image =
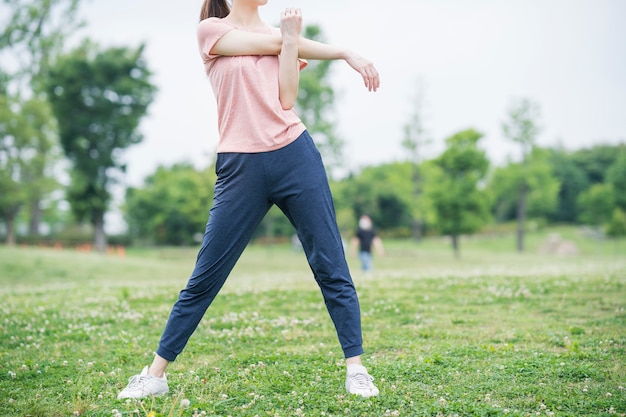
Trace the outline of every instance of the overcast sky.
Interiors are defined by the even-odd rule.
[[[342,61],[333,65],[332,81],[337,90],[336,107],[339,133],[346,142],[346,165],[351,168],[402,159],[402,127],[409,119],[420,79],[423,86],[425,127],[433,141],[426,151],[427,158],[440,154],[445,137],[472,126],[485,134],[482,144],[494,163],[503,162],[517,151],[502,135],[501,125],[513,100],[524,97],[537,102],[542,110],[540,145],[561,145],[574,150],[597,143],[618,143],[626,139],[626,0],[403,0],[391,2],[359,0],[271,0],[260,9],[265,22],[277,24],[281,9],[290,6],[301,7],[305,24],[320,24],[327,42],[347,47],[374,61],[381,75],[381,86],[378,92],[370,93],[363,87],[361,78]],[[188,160],[199,166],[206,166],[214,152],[217,141],[215,100],[197,51],[195,32],[201,1],[164,2],[143,0],[86,0],[81,7],[88,24],[76,37],[88,36],[106,46],[147,44],[147,56],[159,93],[141,127],[145,140],[126,152],[129,167],[127,185],[137,185],[159,165]]]

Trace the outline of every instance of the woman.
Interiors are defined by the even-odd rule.
[[[336,329],[347,364],[346,390],[351,393],[366,397],[379,395],[372,379],[361,362],[362,344],[359,302],[346,262],[327,179],[320,155],[306,129],[293,109],[298,93],[299,72],[307,63],[300,59],[343,59],[362,76],[367,90],[374,91],[379,87],[379,76],[372,63],[349,51],[301,38],[302,15],[299,9],[286,9],[281,14],[280,29],[271,27],[262,22],[257,9],[268,0],[232,0],[232,10],[224,0],[204,0],[197,32],[199,51],[217,99],[219,138],[216,165],[217,178],[213,203],[202,244],[193,273],[172,309],[153,362],[138,375],[133,376],[118,398],[142,398],[169,392],[164,369],[179,355],[270,207],[275,204],[283,211],[295,228]]]

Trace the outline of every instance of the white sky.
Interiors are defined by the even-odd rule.
[[[336,106],[339,133],[346,141],[346,164],[350,168],[403,159],[402,128],[412,112],[411,101],[416,96],[418,80],[424,84],[426,106],[424,112],[426,127],[433,142],[427,150],[427,157],[439,155],[445,137],[472,126],[485,134],[482,144],[493,162],[503,162],[507,156],[515,156],[516,147],[506,141],[500,130],[512,100],[525,96],[540,104],[544,129],[539,139],[541,145],[562,144],[571,150],[599,143],[618,143],[626,139],[626,0],[399,0],[394,2],[355,0],[271,0],[261,10],[265,22],[276,25],[282,8],[293,6],[302,8],[305,24],[320,24],[327,42],[347,47],[374,61],[381,75],[382,83],[379,92],[370,93],[363,86],[360,76],[341,61],[334,64],[332,81],[337,90]],[[137,185],[159,165],[188,160],[205,167],[213,154],[217,141],[215,100],[197,51],[195,32],[201,1],[164,2],[143,0],[87,0],[81,7],[88,24],[76,37],[88,36],[106,46],[147,44],[147,56],[159,93],[141,127],[146,139],[126,152],[129,167],[127,185]]]

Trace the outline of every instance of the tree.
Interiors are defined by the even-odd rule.
[[[622,149],[622,151],[618,153],[617,159],[613,163],[608,169],[606,175],[606,182],[612,185],[614,192],[616,206],[624,212],[626,212],[626,149]]]
[[[440,157],[436,159],[436,164],[442,170],[442,174],[439,185],[431,194],[437,217],[436,224],[442,234],[451,236],[453,250],[456,257],[460,257],[458,237],[464,234],[470,234],[480,229],[487,221],[489,217],[489,202],[487,194],[484,190],[479,189],[479,185],[484,179],[488,170],[489,162],[484,151],[478,148],[478,143],[483,134],[471,129],[460,132],[446,139],[447,148]]]
[[[581,193],[589,188],[590,183],[586,172],[576,163],[571,154],[563,149],[552,149],[549,158],[549,163],[552,167],[554,177],[559,181],[560,185],[556,210],[550,217],[550,222],[573,223],[577,221],[578,213],[577,201]]]
[[[51,70],[47,89],[54,113],[58,122],[61,144],[65,154],[71,164],[71,182],[67,197],[74,214],[79,221],[88,220],[95,229],[94,244],[96,249],[102,252],[105,248],[104,217],[111,199],[110,187],[115,181],[114,175],[125,170],[121,158],[122,150],[141,141],[143,137],[137,130],[140,120],[146,113],[157,88],[149,82],[151,74],[143,57],[143,44],[136,49],[126,48],[111,48],[103,50],[87,41],[82,46],[59,58]]]
[[[626,236],[626,213],[622,210],[616,207],[612,216],[607,226],[607,235],[614,237],[621,237]]]
[[[23,207],[29,205],[31,213],[40,214],[42,210],[39,206],[42,196],[48,195],[58,186],[51,172],[46,172],[49,162],[54,159],[53,148],[55,135],[53,119],[49,114],[50,110],[46,102],[38,99],[32,99],[23,104],[21,108],[8,101],[7,96],[0,96],[0,209],[4,222],[7,227],[7,244],[14,244],[16,240],[15,231],[16,218]],[[39,217],[31,216],[31,230],[39,225]],[[14,112],[13,107],[19,110]]]
[[[329,81],[330,68],[333,63],[332,59],[331,60],[309,61],[306,69],[300,73],[299,90],[296,105],[297,112],[315,141],[324,160],[328,175],[331,179],[335,177],[337,169],[343,166],[343,153],[344,141],[337,135],[334,114],[335,92]],[[310,25],[305,27],[303,36],[309,39],[323,41],[323,37],[320,27],[316,25]]]
[[[21,192],[27,199],[26,204],[20,204],[19,208],[27,207],[30,215],[29,234],[38,235],[42,210],[41,203],[59,187],[51,172],[58,162],[57,139],[53,126],[54,120],[46,102],[45,86],[51,62],[60,51],[67,36],[82,25],[76,17],[80,0],[4,0],[0,6],[1,16],[6,16],[6,21],[0,22],[0,71],[0,94],[6,95],[18,124],[13,131],[12,153],[27,156],[27,161],[21,161],[22,168],[14,179],[18,184]]]
[[[537,218],[548,217],[556,211],[558,206],[558,198],[560,187],[560,181],[553,173],[554,167],[550,162],[550,155],[549,151],[535,146],[527,158],[525,164],[521,162],[512,162],[503,167],[496,168],[492,174],[488,184],[488,189],[492,196],[495,214],[497,221],[505,221],[517,218],[517,209],[519,202],[519,190],[523,184],[526,188],[525,203],[526,218]]]
[[[541,114],[538,105],[527,99],[521,99],[510,107],[508,114],[509,120],[502,125],[504,136],[516,143],[520,145],[522,166],[523,171],[525,171],[528,163],[528,158],[535,143],[540,130],[537,124],[537,120]],[[527,213],[527,196],[529,192],[529,186],[526,173],[522,173],[517,196],[517,250],[523,253],[524,245],[525,224]]]
[[[586,224],[598,227],[607,224],[610,220],[615,208],[615,197],[613,189],[610,184],[595,184],[581,194],[578,198],[577,204],[579,208],[579,213],[578,220]]]
[[[590,184],[599,184],[605,182],[608,168],[612,166],[616,160],[626,149],[626,144],[612,145],[599,144],[591,147],[578,150],[572,153],[572,159],[586,174],[589,180]]]
[[[417,89],[417,93],[414,99],[414,106],[408,122],[404,125],[403,129],[404,137],[402,143],[403,148],[407,151],[407,156],[412,165],[412,172],[411,176],[413,184],[413,197],[414,202],[413,206],[417,209],[414,214],[413,229],[413,236],[418,241],[421,237],[425,213],[422,212],[420,203],[423,185],[422,173],[420,169],[423,147],[430,143],[430,139],[427,136],[424,126],[424,115],[423,117],[424,97],[423,87],[420,81]]]
[[[412,167],[410,162],[397,162],[367,167],[343,181],[345,184],[341,187],[334,187],[339,191],[335,193],[336,207],[338,211],[347,208],[350,214],[350,226],[354,226],[359,216],[365,214],[370,216],[378,230],[405,229],[410,231],[413,220],[412,215],[412,184],[411,177]]]
[[[194,242],[194,235],[203,232],[206,219],[213,197],[213,188],[216,178],[213,166],[201,171],[186,163],[178,163],[168,168],[162,166],[158,167],[155,173],[146,178],[144,185],[140,188],[131,187],[127,189],[126,194],[125,215],[131,237],[137,240],[141,240],[162,245],[186,245]]]
[[[60,51],[68,35],[73,34],[82,24],[76,17],[80,0],[3,0],[6,13],[2,13],[7,19],[0,27],[4,28],[0,35],[0,53],[9,57],[14,71],[7,71],[12,74],[13,90],[18,91],[29,90],[32,95],[37,96],[45,92],[45,82],[51,61]]]
[[[19,180],[20,169],[21,167],[19,149],[15,146],[16,138],[14,134],[16,117],[6,96],[0,94],[0,214],[4,222],[7,229],[7,234],[6,241],[8,245],[15,245],[15,219],[20,209],[26,201],[24,190],[20,187]]]

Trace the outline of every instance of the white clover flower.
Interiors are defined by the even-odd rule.
[[[440,396],[439,403],[442,407],[446,405],[446,401],[447,402],[445,398],[441,397]]]
[[[548,407],[546,405],[542,403],[540,406],[541,411],[542,410],[544,410]]]
[[[604,395],[608,398],[612,397],[612,394],[609,392],[608,392]]]
[[[189,399],[182,399],[181,402],[181,407],[184,408],[189,408],[191,403]]]

